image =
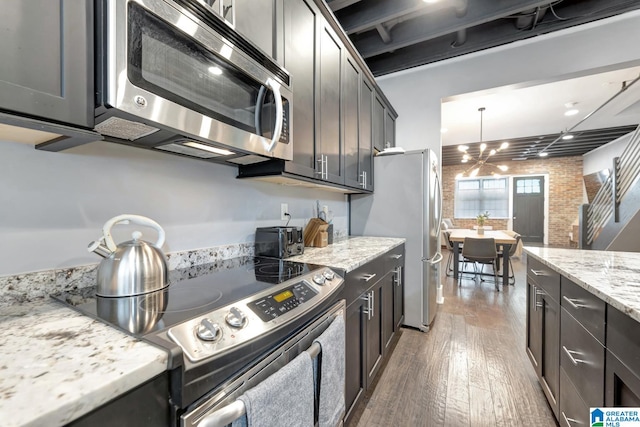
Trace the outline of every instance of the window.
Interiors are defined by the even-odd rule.
[[[507,218],[509,213],[509,191],[508,178],[494,178],[489,177],[485,178],[460,179],[456,181],[455,207],[455,218],[475,218],[479,213],[488,211],[491,218]]]
[[[518,179],[516,182],[516,194],[541,194],[541,179],[537,178],[532,179]]]

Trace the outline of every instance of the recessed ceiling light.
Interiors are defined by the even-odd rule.
[[[564,114],[566,116],[571,116],[575,115],[579,113],[579,110],[575,109],[569,109],[571,110],[567,110]]]
[[[577,106],[577,102],[568,102],[564,104],[565,107],[569,109],[570,108],[574,107],[576,104]]]
[[[435,3],[440,0],[423,0],[424,2],[430,4]]]
[[[562,139],[565,140],[570,140],[574,138],[574,135],[570,134],[569,134],[562,136]]]
[[[546,152],[543,152],[539,153],[539,155],[540,157],[544,157],[548,156],[548,153]]]

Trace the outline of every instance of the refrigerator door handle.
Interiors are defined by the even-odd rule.
[[[434,257],[430,259],[424,258],[423,257],[422,262],[428,262],[433,265],[440,263],[443,259],[443,256],[441,252],[437,252],[434,256]]]

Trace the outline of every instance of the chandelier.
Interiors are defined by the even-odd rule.
[[[471,166],[463,172],[458,174],[456,178],[466,177],[464,176],[473,177],[477,176],[483,167],[487,167],[492,168],[491,175],[499,177],[500,173],[495,171],[506,172],[509,168],[505,165],[495,165],[489,161],[491,157],[502,150],[508,148],[509,144],[508,142],[504,142],[496,149],[487,150],[487,144],[482,141],[483,119],[483,112],[487,109],[484,107],[477,109],[480,113],[480,142],[481,142],[477,159],[468,153],[469,146],[465,145],[459,145],[458,150],[464,153],[461,162],[464,163],[474,162],[472,166]]]

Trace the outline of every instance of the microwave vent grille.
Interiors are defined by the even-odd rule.
[[[94,129],[101,134],[104,135],[122,139],[126,139],[132,141],[152,134],[160,130],[159,129],[137,122],[127,120],[117,117],[110,117],[110,118],[96,125]]]

